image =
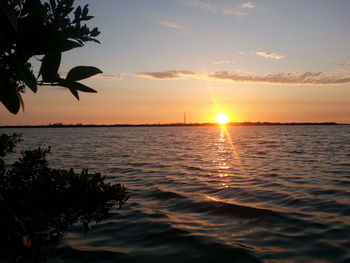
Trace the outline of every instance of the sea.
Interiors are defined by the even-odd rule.
[[[17,150],[51,146],[51,154],[47,157],[51,166],[57,168],[73,168],[78,172],[83,168],[106,175],[109,182],[125,184],[131,196],[123,208],[113,208],[111,218],[92,226],[92,231],[85,234],[81,225],[72,226],[57,249],[50,253],[47,262],[167,262],[284,262],[350,262],[350,125],[298,125],[292,126],[271,126],[151,127],[105,127],[0,129],[2,133],[22,133],[24,141],[19,144]]]

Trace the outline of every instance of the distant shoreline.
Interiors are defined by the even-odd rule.
[[[70,128],[93,127],[186,127],[207,126],[221,126],[220,124],[212,123],[180,123],[158,124],[113,124],[109,125],[97,124],[70,124],[54,123],[56,124],[40,125],[8,125],[0,126],[0,128]],[[287,123],[273,122],[240,122],[238,123],[228,123],[224,126],[306,126],[325,125],[329,126],[330,125],[350,125],[350,124],[345,124],[333,122],[322,122],[318,123],[302,122],[291,122]]]

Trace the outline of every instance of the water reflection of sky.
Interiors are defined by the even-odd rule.
[[[23,133],[25,140],[20,146],[26,148],[44,145],[41,140],[52,145],[53,154],[49,156],[51,164],[63,167],[82,165],[109,176],[112,181],[125,183],[133,193],[127,206],[121,210],[108,222],[99,225],[94,233],[103,235],[103,239],[96,240],[94,235],[82,236],[71,236],[70,241],[85,239],[85,243],[76,244],[76,249],[111,250],[115,247],[140,253],[151,248],[163,252],[180,247],[174,240],[182,240],[185,244],[181,249],[181,255],[190,255],[191,251],[186,250],[191,243],[197,249],[213,240],[223,245],[231,244],[248,247],[263,260],[271,261],[313,262],[320,259],[326,262],[345,262],[349,257],[349,208],[350,126],[337,125],[333,127],[322,126],[264,127],[208,127],[134,128],[24,129],[15,132]],[[200,251],[204,262],[208,247]],[[159,257],[153,262],[164,262]]]

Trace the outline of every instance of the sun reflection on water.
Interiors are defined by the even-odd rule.
[[[216,150],[217,156],[214,162],[217,171],[216,175],[220,182],[220,188],[229,188],[236,184],[242,177],[246,180],[249,173],[245,172],[244,166],[242,162],[242,159],[237,150],[233,137],[232,128],[226,126],[219,126],[217,141],[216,146],[217,146]],[[233,176],[236,179],[231,180]],[[229,128],[232,130],[230,132]]]
[[[238,154],[234,143],[230,133],[227,126],[220,126],[220,131],[218,141],[218,150],[217,148],[218,156],[218,168],[222,170],[228,170],[233,167],[231,166],[235,164],[237,165],[237,166],[241,164],[241,160],[239,154]],[[224,175],[227,176],[227,173]]]

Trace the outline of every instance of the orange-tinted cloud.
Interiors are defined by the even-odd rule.
[[[198,8],[208,12],[215,13],[220,13],[228,15],[243,16],[247,15],[248,14],[244,12],[239,10],[229,8],[225,6],[214,4],[213,4],[199,0],[178,0],[185,3],[186,5]],[[242,6],[244,9],[243,5]]]
[[[106,74],[97,74],[99,75],[95,75],[90,78],[101,79],[105,79],[120,80],[124,79],[125,74],[116,74],[112,75]],[[67,76],[67,72],[60,72],[59,75],[63,78],[65,78]]]
[[[239,75],[235,73],[232,73],[225,71],[221,72],[217,72],[213,74],[209,74],[209,78],[215,80],[222,80],[236,82],[264,83],[269,84],[311,84],[315,85],[334,84],[342,84],[350,82],[350,77],[342,75],[331,75],[319,72],[284,72],[262,76],[254,75]]]
[[[252,2],[247,2],[242,4],[242,8],[244,8],[251,9],[255,7],[255,4]]]
[[[107,79],[120,80],[124,79],[125,74],[117,74],[113,75],[103,74],[101,75],[96,75],[92,77],[94,78],[103,79]]]
[[[165,79],[182,79],[186,77],[189,77],[197,79],[203,79],[215,81],[225,81],[243,83],[279,84],[292,85],[292,84],[305,85],[336,85],[350,83],[350,75],[339,75],[341,74],[334,75],[318,72],[284,72],[262,76],[250,74],[251,75],[245,75],[234,72],[224,71],[206,74],[196,73],[191,71],[177,70],[168,70],[170,71],[156,72],[142,72],[134,74],[139,77],[164,80]]]
[[[187,76],[194,76],[197,74],[191,71],[181,70],[168,70],[170,71],[154,72],[143,72],[135,73],[136,76],[141,77],[152,79],[158,79],[162,80],[171,79],[182,79]]]
[[[220,61],[216,61],[212,64],[218,65],[223,64],[232,64],[236,62],[234,61],[226,60],[222,60]]]
[[[342,66],[350,66],[350,61],[345,61],[347,62],[343,62],[338,65]]]
[[[256,54],[263,57],[272,59],[276,59],[277,60],[285,58],[285,56],[284,55],[280,55],[270,52],[255,52],[255,54]]]

